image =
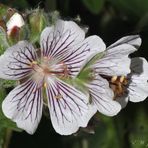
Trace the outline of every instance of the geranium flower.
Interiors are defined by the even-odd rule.
[[[77,89],[73,86],[63,81],[65,79],[74,79],[85,64],[87,60],[89,60],[96,53],[104,50],[105,46],[103,42],[99,37],[95,36],[91,36],[85,39],[85,34],[83,30],[75,23],[71,21],[66,21],[58,20],[54,26],[48,27],[44,29],[41,35],[40,43],[40,47],[36,50],[31,44],[26,41],[20,41],[15,45],[6,50],[6,51],[0,58],[0,77],[4,79],[20,80],[20,85],[13,89],[8,95],[5,99],[2,104],[2,109],[5,115],[9,118],[16,122],[18,127],[23,129],[32,134],[34,133],[40,121],[42,114],[43,103],[48,104],[50,115],[51,121],[54,128],[57,132],[63,135],[68,135],[73,133],[77,131],[79,127],[83,127],[87,126],[89,119],[93,116],[96,111],[94,108],[90,108],[89,103],[89,97]]]
[[[119,102],[122,106],[123,107],[125,107],[127,105],[128,101],[135,102],[133,103],[144,101],[148,96],[148,63],[145,58],[140,57],[136,57],[131,59],[131,72],[127,76],[123,78],[122,83],[120,83],[121,87],[121,88],[123,91],[123,93],[116,97],[115,100]]]
[[[93,105],[96,106],[97,110],[101,113],[108,116],[113,116],[117,114],[121,109],[121,107],[120,103],[115,100],[115,95],[118,94],[118,89],[121,87],[118,85],[116,86],[114,82],[118,81],[117,77],[124,76],[128,76],[126,75],[130,73],[130,67],[131,59],[127,56],[131,53],[135,51],[140,46],[141,42],[141,40],[139,36],[129,36],[122,38],[110,46],[105,50],[103,52],[99,54],[89,61],[80,74],[80,75],[86,71],[91,71],[91,76],[88,75],[88,80],[90,77],[90,81],[88,81],[84,84],[88,89],[90,93],[90,99]]]

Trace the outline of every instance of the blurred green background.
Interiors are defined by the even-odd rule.
[[[65,19],[73,19],[77,20],[81,18],[80,24],[89,29],[88,34],[97,34],[104,40],[107,45],[109,45],[121,37],[131,34],[140,34],[143,40],[141,48],[132,56],[142,56],[148,59],[148,0],[18,0],[1,0],[0,2],[10,7],[13,7],[22,12],[28,9],[37,8],[37,7],[44,8],[46,12],[50,12],[55,10],[59,11],[62,18]],[[9,148],[34,148],[32,147],[41,148],[148,148],[148,102],[146,99],[144,102],[135,104],[133,103],[128,103],[128,106],[124,109],[115,117],[111,118],[100,115],[96,124],[95,128],[96,134],[89,134],[85,132],[81,132],[77,135],[67,136],[61,136],[56,133],[51,126],[50,119],[43,117],[38,129],[35,134],[31,136],[24,132],[13,132],[10,141]],[[9,142],[8,135],[3,134],[6,129],[4,128],[0,128],[0,137],[5,137],[5,139],[0,140],[0,143],[4,144],[4,141]],[[3,121],[0,118],[0,125]]]

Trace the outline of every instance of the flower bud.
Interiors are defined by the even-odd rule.
[[[12,33],[15,33],[19,31],[19,27],[20,29],[25,23],[23,17],[18,13],[14,13],[10,19],[6,24],[7,28],[7,33],[9,37]]]
[[[34,43],[39,41],[39,38],[40,34],[47,24],[48,23],[47,20],[46,15],[44,11],[39,9],[37,9],[33,11],[29,16],[29,20],[30,38],[31,42],[32,42]]]
[[[23,31],[21,31],[25,24],[25,22],[23,18],[19,13],[15,12],[10,18],[6,24],[7,29],[7,33],[8,39],[10,43],[10,44],[14,44],[15,43],[22,39],[22,34],[21,32]]]

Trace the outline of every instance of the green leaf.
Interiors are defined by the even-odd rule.
[[[9,119],[5,117],[5,116],[2,111],[2,108],[0,107],[0,129],[4,128],[8,128],[18,131],[22,131],[18,128],[17,128],[16,124]],[[6,90],[4,88],[0,87],[0,106],[2,105],[2,102],[6,96]]]
[[[0,128],[0,148],[2,148],[5,142],[6,129],[4,128]]]
[[[102,9],[104,4],[104,0],[82,0],[82,1],[89,11],[95,14],[98,14]]]
[[[0,88],[7,88],[5,89],[9,88],[7,89],[15,87],[17,84],[17,82],[13,80],[6,80],[0,79]]]
[[[9,7],[0,3],[0,20],[3,20],[4,18],[5,15],[6,17],[7,11]]]
[[[45,9],[49,11],[53,11],[56,10],[57,2],[56,0],[45,0]]]
[[[134,123],[133,127],[132,130],[131,130],[129,138],[132,148],[141,148],[148,147],[148,121],[147,114],[143,108],[142,106],[138,111],[135,119],[134,120],[135,125]]]
[[[111,148],[109,147],[117,148],[119,147],[116,133],[116,130],[113,123],[113,119],[108,117],[104,117],[106,118],[102,119],[100,123],[99,122],[95,133],[95,134],[89,138],[88,147],[90,148],[94,147],[92,148]],[[117,140],[114,140],[115,139]]]
[[[0,54],[2,54],[9,46],[7,39],[6,33],[4,29],[0,26]]]
[[[19,3],[18,0],[13,0],[13,2],[11,2],[11,6],[16,8],[19,9],[17,8],[25,10],[23,9],[29,7],[29,5],[27,1],[25,0],[19,0]],[[9,0],[8,4],[8,6],[10,2]]]
[[[126,14],[132,18],[133,16],[133,18],[136,17],[140,18],[143,17],[147,12],[148,14],[148,1],[146,0],[107,0],[111,3],[120,11],[122,12],[120,13],[124,13]]]
[[[106,117],[102,115],[98,114],[100,115],[97,117],[99,121],[95,124],[95,134],[93,134],[79,133],[77,137],[73,137],[64,142],[67,143],[65,144],[70,143],[70,148],[112,148],[110,147],[117,148],[121,148],[120,142],[117,133],[116,128],[114,124],[114,119],[110,117]]]
[[[136,29],[139,33],[140,30],[144,30],[147,31],[148,29],[148,13],[147,13],[142,17],[141,18],[138,23],[136,27]]]

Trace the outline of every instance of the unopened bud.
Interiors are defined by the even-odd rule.
[[[47,20],[46,15],[44,11],[39,9],[34,10],[29,16],[29,19],[30,39],[32,42],[37,42],[39,40],[40,34],[47,24],[48,23]]]
[[[16,28],[21,28],[25,23],[23,17],[18,13],[14,13],[8,22],[6,23],[7,31],[8,36],[12,34],[11,33],[16,31]]]

